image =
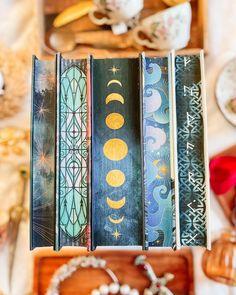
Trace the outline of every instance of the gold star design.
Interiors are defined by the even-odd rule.
[[[109,71],[110,71],[115,75],[120,69],[113,65],[112,68],[109,69]]]
[[[118,230],[117,232],[117,228],[112,234],[116,239],[117,240],[121,235],[121,234]]]
[[[168,170],[167,166],[163,165],[161,166],[160,167],[160,172],[164,175],[166,175]]]

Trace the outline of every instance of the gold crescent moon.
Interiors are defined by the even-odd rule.
[[[119,219],[114,219],[110,216],[108,216],[110,222],[114,224],[119,224],[124,220],[124,216],[123,216]]]
[[[110,103],[112,101],[118,101],[123,104],[124,104],[124,100],[123,96],[118,93],[112,93],[107,96],[105,102],[106,100],[106,104]]]
[[[154,160],[153,163],[157,168],[159,162],[161,161],[159,160]],[[156,178],[158,179],[162,179],[162,177],[158,174],[156,174]]]
[[[111,80],[107,83],[107,87],[108,87],[112,84],[117,84],[121,87],[122,87],[122,83],[118,80],[114,79],[112,80]]]
[[[117,201],[111,200],[108,196],[106,200],[106,201],[109,207],[113,209],[120,209],[125,205],[126,201],[126,197],[124,197],[121,199]]]

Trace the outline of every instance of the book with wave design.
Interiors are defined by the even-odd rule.
[[[169,108],[169,88],[168,65],[168,57],[158,58],[149,58],[142,55],[143,73],[142,119],[143,147],[143,163],[144,167],[143,178],[145,199],[146,215],[145,227],[147,232],[146,237],[146,244],[145,248],[159,246],[171,247],[173,243],[173,217],[172,199],[171,178],[170,155],[170,131]]]

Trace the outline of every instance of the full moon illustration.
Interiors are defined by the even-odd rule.
[[[118,138],[114,138],[109,140],[104,144],[103,151],[105,156],[110,160],[117,161],[121,160],[125,158],[128,152],[128,147],[126,143],[122,140]]]
[[[117,113],[111,113],[107,116],[105,121],[107,126],[111,129],[116,130],[121,128],[124,124],[124,118],[121,114]]]
[[[107,173],[106,180],[108,184],[109,185],[113,187],[119,187],[124,184],[125,180],[125,174],[120,170],[112,170]]]

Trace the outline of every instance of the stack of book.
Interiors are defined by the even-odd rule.
[[[203,51],[198,54],[177,56],[172,51],[167,57],[145,57],[144,53],[134,59],[94,59],[91,55],[87,59],[65,60],[58,54],[55,61],[41,61],[33,57],[32,94],[31,179],[31,247],[52,246],[57,250],[64,246],[84,246],[93,251],[98,246],[142,246],[144,250],[153,247],[172,247],[178,249],[182,246],[204,246],[210,248],[209,221],[209,185],[206,125],[204,66]]]

